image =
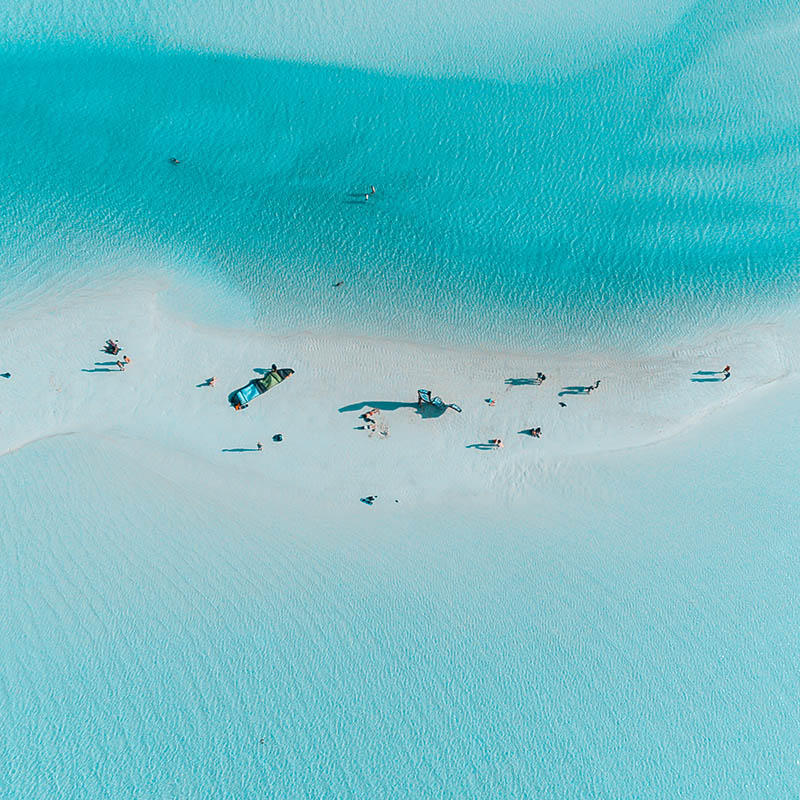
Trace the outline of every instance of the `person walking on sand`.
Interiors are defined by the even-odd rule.
[[[208,378],[207,381],[207,385],[211,387],[215,386],[216,378],[212,376],[213,377]]]
[[[541,372],[537,372],[537,378],[538,382],[540,385],[546,380],[546,376],[545,374]]]
[[[118,360],[116,363],[117,366],[120,371],[125,371],[125,367],[122,361]]]
[[[532,437],[539,438],[541,435],[541,427],[536,427],[538,428],[532,428],[528,430],[529,435]]]
[[[722,372],[723,372],[724,376],[722,380],[726,380],[730,377],[731,369],[730,365],[726,365]]]
[[[127,354],[123,356],[123,361],[126,365],[130,363],[131,361],[130,357]]]
[[[597,380],[595,383],[587,388],[587,393],[589,393],[594,390],[598,388],[600,384],[600,380]]]
[[[490,439],[488,443],[498,449],[503,448],[504,446],[502,439],[498,438],[494,438],[496,439]]]
[[[262,451],[263,449],[263,445],[261,441],[258,441],[256,446],[258,451]]]

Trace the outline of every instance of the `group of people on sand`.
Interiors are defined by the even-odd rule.
[[[109,338],[106,341],[103,349],[108,355],[118,356],[122,348],[119,344],[119,340]],[[130,357],[126,354],[115,362],[119,371],[125,371],[126,365],[131,363]]]
[[[534,438],[541,438],[542,432],[541,427],[531,427],[520,432],[526,434]],[[525,379],[525,382],[540,385],[546,380],[546,375],[541,372],[537,372],[535,379]],[[498,438],[488,439],[488,444],[496,449],[504,448],[503,440]],[[585,387],[585,393],[590,393],[599,387],[601,382],[598,378],[592,385]],[[495,406],[495,400],[487,397],[486,402],[489,406]],[[566,407],[566,403],[559,402],[560,407]]]
[[[382,436],[388,437],[389,433],[388,427],[384,424],[380,426],[375,418],[380,412],[378,408],[373,408],[359,416],[365,422],[361,429],[369,431],[371,433],[377,433]]]

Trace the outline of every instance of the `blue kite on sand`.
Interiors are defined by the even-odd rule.
[[[260,378],[253,379],[249,383],[233,392],[229,395],[228,400],[235,410],[242,410],[248,406],[249,402],[285,380],[287,378],[294,374],[294,370],[287,368],[279,369],[273,364],[271,370]]]
[[[426,389],[418,389],[418,399],[417,404],[420,408],[423,405],[433,406],[443,412],[450,408],[461,414],[462,410],[457,404],[445,404],[443,400],[439,396],[431,397],[431,391]]]

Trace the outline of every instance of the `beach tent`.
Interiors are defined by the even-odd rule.
[[[429,405],[438,409],[443,412],[450,408],[451,408],[461,414],[462,409],[457,404],[445,404],[443,400],[439,396],[433,397],[431,395],[431,391],[426,389],[418,389],[418,403],[420,404]]]
[[[271,370],[260,378],[253,379],[247,384],[231,393],[228,398],[231,405],[237,410],[242,410],[247,407],[250,401],[269,390],[283,381],[295,372],[291,369],[287,368]]]

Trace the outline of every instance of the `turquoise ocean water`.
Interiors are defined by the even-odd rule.
[[[5,611],[0,619],[0,794],[5,798],[497,798],[688,798],[790,800],[800,788],[800,692],[797,585],[800,551],[797,510],[797,382],[788,397],[777,393],[742,417],[731,409],[667,449],[647,448],[570,468],[573,481],[542,482],[530,490],[538,505],[527,515],[452,503],[433,509],[358,508],[337,518],[284,502],[279,524],[265,521],[265,508],[239,503],[223,479],[210,491],[196,466],[176,486],[166,463],[151,473],[143,470],[132,442],[97,441],[79,436],[40,441],[0,460],[0,597]],[[128,485],[132,474],[141,475],[139,496],[108,490]],[[591,473],[600,466],[608,480],[599,488]]]
[[[4,133],[0,146],[0,268],[8,291],[115,269],[154,266],[200,281],[234,301],[220,315],[235,325],[255,322],[267,329],[342,329],[365,334],[474,344],[635,347],[753,318],[798,301],[798,208],[800,193],[798,118],[800,56],[791,3],[693,3],[651,30],[645,25],[635,42],[597,43],[587,64],[558,58],[559,41],[532,46],[517,75],[501,41],[492,43],[497,66],[451,63],[449,75],[401,74],[397,64],[353,66],[292,61],[138,40],[132,33],[40,37],[26,29],[2,49]],[[362,195],[373,184],[378,193],[365,204]]]

